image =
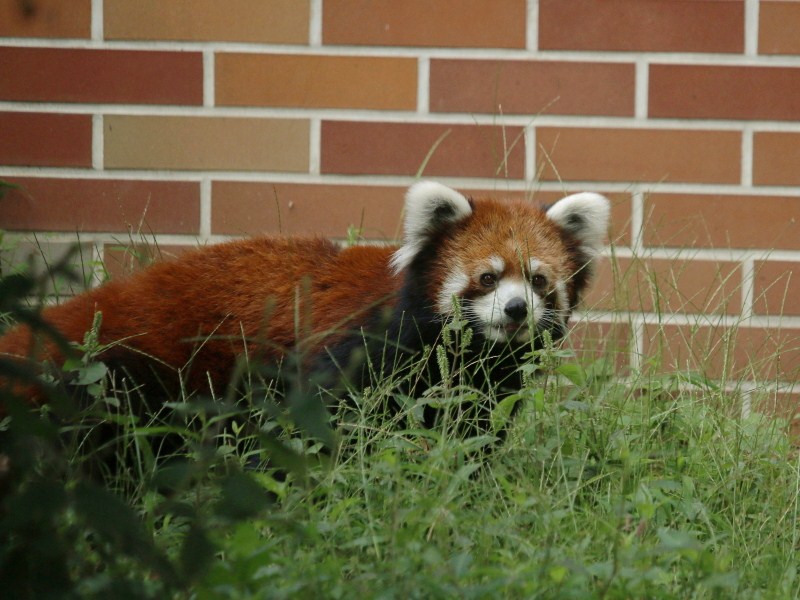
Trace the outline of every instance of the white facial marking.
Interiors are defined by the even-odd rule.
[[[505,269],[505,262],[500,256],[494,256],[489,259],[489,264],[494,273],[499,275],[503,273]]]
[[[452,272],[448,274],[437,297],[437,311],[441,314],[447,314],[451,312],[453,308],[453,296],[460,297],[471,281],[468,276],[460,267],[456,267]]]
[[[487,339],[500,342],[507,341],[512,338],[520,342],[527,342],[531,336],[529,325],[534,325],[542,318],[544,311],[544,306],[542,300],[532,289],[528,283],[518,278],[507,278],[501,280],[495,289],[470,303],[470,315],[478,320],[482,327],[482,332]],[[528,317],[525,323],[521,324],[517,323],[504,312],[506,305],[515,298],[522,298],[527,302]]]

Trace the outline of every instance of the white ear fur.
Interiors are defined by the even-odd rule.
[[[445,225],[457,222],[471,215],[473,211],[469,202],[462,194],[440,183],[428,181],[420,181],[411,186],[406,194],[404,226],[404,244],[392,255],[391,266],[396,274],[407,267],[414,259],[430,236]]]
[[[546,213],[548,217],[579,240],[583,249],[589,253],[591,259],[600,252],[603,246],[607,231],[610,215],[610,203],[606,197],[596,193],[584,192],[568,196],[555,203]]]

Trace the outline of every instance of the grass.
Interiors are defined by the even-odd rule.
[[[254,375],[246,394],[209,399],[181,399],[147,416],[130,411],[138,392],[113,379],[95,358],[102,349],[90,333],[67,369],[77,378],[84,400],[79,408],[65,399],[37,412],[27,410],[2,393],[15,418],[0,423],[2,451],[9,461],[0,463],[0,586],[16,597],[381,598],[790,598],[800,595],[796,557],[800,531],[800,459],[790,443],[785,422],[752,414],[745,419],[732,410],[739,398],[700,374],[655,368],[623,377],[613,371],[614,356],[581,359],[554,347],[542,354],[540,371],[518,395],[522,407],[501,445],[485,435],[463,439],[456,410],[436,430],[421,430],[413,414],[430,398],[414,399],[405,412],[391,418],[381,413],[386,388],[367,390],[337,423],[342,450],[332,453],[303,431],[327,431],[325,422],[298,427],[291,408],[309,398],[299,394],[284,402],[270,385]],[[492,400],[475,391],[453,388],[437,391],[439,403],[468,394],[476,401]],[[22,310],[15,286],[5,286],[7,314]]]

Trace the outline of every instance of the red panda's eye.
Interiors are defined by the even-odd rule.
[[[486,272],[480,276],[480,283],[484,286],[489,287],[494,286],[497,281],[497,277],[495,274]]]
[[[533,287],[538,288],[544,288],[547,284],[547,279],[544,275],[538,274],[534,274],[531,279],[531,283]]]

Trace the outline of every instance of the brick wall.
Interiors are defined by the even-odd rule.
[[[187,245],[264,232],[319,233],[342,238],[355,225],[368,240],[396,237],[403,190],[419,172],[473,193],[488,192],[551,201],[566,191],[601,190],[614,200],[613,257],[602,266],[600,284],[590,297],[578,333],[622,351],[617,362],[637,369],[657,356],[665,368],[701,368],[722,379],[758,381],[759,400],[795,405],[800,357],[800,2],[741,0],[226,0],[0,0],[0,178],[21,185],[0,201],[0,228],[7,231],[3,244],[25,249],[35,242],[56,255],[77,238],[85,253],[117,272],[129,246],[173,254]]]

